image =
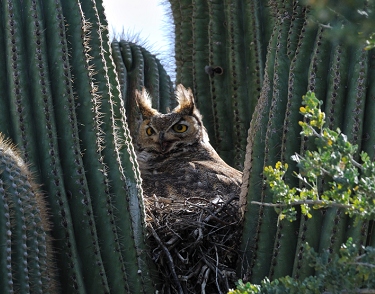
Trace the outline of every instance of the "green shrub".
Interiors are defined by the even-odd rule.
[[[331,130],[325,126],[325,113],[320,110],[321,101],[316,98],[314,93],[309,92],[303,98],[303,105],[299,110],[305,119],[299,123],[302,128],[301,135],[314,140],[316,150],[307,150],[304,155],[296,154],[292,156],[292,160],[296,162],[300,172],[293,172],[300,181],[299,187],[290,187],[285,181],[284,175],[288,168],[287,164],[277,162],[275,167],[269,166],[264,168],[267,183],[270,187],[274,197],[272,203],[251,202],[255,204],[274,207],[279,216],[279,221],[286,219],[293,222],[300,208],[301,213],[311,219],[311,209],[320,209],[330,207],[343,208],[348,215],[355,218],[356,222],[374,219],[375,207],[375,165],[366,152],[361,152],[360,156],[361,162],[355,160],[359,147],[350,143],[347,138],[339,129]],[[237,289],[229,292],[230,294],[249,293],[320,293],[324,292],[337,293],[342,291],[349,293],[375,288],[375,247],[358,246],[350,237],[347,242],[343,244],[337,254],[331,254],[329,250],[318,253],[307,243],[304,245],[309,265],[315,269],[316,274],[300,280],[287,276],[271,281],[267,278],[258,285],[238,281]],[[325,185],[321,183],[324,177]]]

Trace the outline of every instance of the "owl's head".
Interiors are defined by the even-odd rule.
[[[202,118],[198,110],[195,105],[194,98],[191,89],[186,89],[183,85],[178,85],[175,93],[178,104],[172,111],[166,114],[161,113],[151,107],[151,98],[145,89],[143,88],[142,92],[136,91],[136,100],[142,116],[142,120],[139,127],[137,140],[138,147],[142,150],[163,154],[171,152],[183,151],[186,147],[190,147],[202,143],[208,142],[207,134],[202,123]]]

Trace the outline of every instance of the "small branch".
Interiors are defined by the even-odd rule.
[[[375,268],[375,265],[373,264],[361,262],[357,262],[353,263],[349,263],[349,264],[353,264],[354,265],[366,267]]]
[[[350,156],[350,162],[356,167],[362,171],[364,170],[363,166],[359,163],[356,161]]]
[[[284,203],[267,203],[255,201],[252,201],[249,203],[262,206],[273,207],[284,207],[301,205],[305,204],[310,205],[315,205],[328,206],[342,208],[349,209],[353,207],[354,206],[334,202],[330,202],[319,200],[299,200],[301,201],[296,201],[292,203],[288,204]]]
[[[167,259],[167,262],[169,267],[175,283],[178,289],[178,293],[183,294],[184,292],[181,285],[177,275],[175,271],[175,268],[172,256],[167,248],[163,243],[152,226],[153,225],[149,224],[149,229],[150,227],[153,236],[158,243],[161,247],[166,255]]]
[[[215,247],[216,261],[215,276],[216,276],[215,280],[217,289],[219,292],[219,294],[222,294],[218,280],[219,266],[219,258],[217,248],[215,244],[214,249]]]
[[[207,283],[210,272],[210,268],[208,266],[205,270],[202,283],[201,284],[201,293],[204,294],[207,292],[205,290]]]
[[[375,294],[375,289],[358,289],[353,293],[368,294]],[[339,292],[343,294],[347,294],[349,293],[347,290],[343,290]],[[323,292],[323,294],[334,294],[331,292]],[[351,291],[350,294],[351,293],[352,293]]]

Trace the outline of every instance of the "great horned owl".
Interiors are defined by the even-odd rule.
[[[146,195],[182,200],[191,197],[197,197],[204,198],[210,201],[222,201],[239,195],[242,178],[242,173],[226,164],[218,155],[209,142],[208,136],[202,122],[202,117],[195,105],[194,98],[191,90],[178,84],[176,94],[178,106],[166,114],[162,114],[151,107],[151,99],[145,89],[140,92],[136,91],[136,100],[143,119],[139,126],[136,142],[137,156],[143,181],[142,185]]]

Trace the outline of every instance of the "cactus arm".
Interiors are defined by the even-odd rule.
[[[20,157],[17,158],[11,147],[4,144],[3,138],[0,138],[0,158],[1,180],[3,188],[3,195],[2,199],[8,203],[4,208],[8,210],[11,208],[11,216],[9,220],[8,232],[2,231],[3,235],[8,235],[11,240],[6,241],[5,244],[11,243],[11,268],[13,273],[14,283],[14,287],[16,292],[24,293],[41,289],[48,289],[50,280],[48,275],[47,266],[46,235],[41,224],[40,213],[36,207],[35,202],[36,195],[31,192],[31,187],[27,177],[25,165]],[[49,225],[46,221],[44,224],[47,230]],[[12,286],[9,281],[6,286]],[[13,277],[8,275],[8,279]]]
[[[369,155],[372,160],[375,160],[375,135],[374,131],[375,121],[375,98],[375,65],[374,50],[369,51],[370,58],[369,59],[367,87],[367,93],[365,109],[365,113],[363,127],[363,138],[362,149]],[[374,231],[375,225],[373,221],[372,226],[372,233],[369,239],[369,246],[375,247],[375,235]],[[375,2],[368,2],[367,4],[369,9],[375,10]]]
[[[375,159],[375,136],[374,132],[375,118],[375,108],[374,104],[375,90],[375,65],[374,50],[369,51],[369,60],[367,86],[366,100],[364,121],[363,126],[363,139],[364,137],[362,148],[374,161]],[[375,2],[367,2],[368,8],[374,10],[375,8]],[[375,241],[375,236],[373,236],[372,240]],[[370,246],[375,246],[374,244]]]
[[[10,173],[9,178],[12,177],[14,179],[11,184],[17,186],[16,190],[13,195],[14,197],[13,203],[17,202],[17,205],[13,204],[13,208],[17,209],[18,204],[21,214],[21,218],[23,222],[22,228],[24,228],[26,235],[21,236],[26,240],[27,267],[29,290],[32,292],[36,292],[42,289],[54,292],[51,281],[52,272],[49,272],[48,265],[48,261],[46,244],[47,240],[46,232],[49,228],[47,218],[42,219],[40,216],[40,210],[38,209],[38,205],[42,200],[42,194],[36,195],[31,190],[32,186],[30,184],[27,177],[18,166],[13,165],[9,167]],[[4,172],[4,177],[7,177],[6,172]],[[25,272],[25,266],[21,270]],[[32,210],[29,208],[31,207],[35,208]],[[16,274],[14,279],[17,279]],[[18,254],[21,252],[14,252]]]
[[[153,105],[162,113],[167,113],[167,108],[171,109],[175,106],[173,102],[174,95],[173,86],[169,77],[166,71],[160,62],[156,57],[140,46],[133,44],[124,40],[118,41],[114,40],[111,44],[112,54],[115,64],[120,84],[123,100],[125,105],[132,103],[128,102],[133,98],[133,94],[132,90],[128,90],[130,84],[137,85],[137,89],[143,85],[141,83],[144,79],[145,86],[154,99]],[[141,79],[139,81],[135,74],[131,72],[133,59],[131,48],[132,45],[135,49],[134,50],[138,56],[139,50],[142,54],[143,59],[140,59],[140,63],[136,66],[141,66],[139,75]],[[131,115],[131,111],[129,110],[128,116]],[[129,54],[124,54],[124,52],[129,52]],[[134,78],[136,81],[134,84]]]
[[[52,253],[46,232],[50,230],[50,225],[47,219],[46,210],[46,206],[42,195],[37,191],[36,186],[32,181],[31,175],[25,163],[13,146],[0,135],[0,210],[3,214],[0,222],[1,256],[1,260],[0,264],[2,273],[0,281],[0,289],[6,293],[22,293],[37,292],[50,293],[56,291],[55,285],[53,281],[54,275],[54,270],[52,264]]]
[[[368,73],[369,59],[368,51],[363,50],[361,43],[358,47],[353,50],[350,64],[353,69],[349,69],[348,89],[347,101],[345,111],[345,116],[346,118],[343,123],[343,131],[347,136],[349,141],[353,144],[358,144],[357,161],[359,157],[359,150],[361,150],[363,135],[363,127],[366,97],[366,89]],[[359,221],[357,224],[354,219],[349,219],[349,226],[345,236],[347,240],[350,236],[359,245],[365,246],[368,232],[368,221]]]

